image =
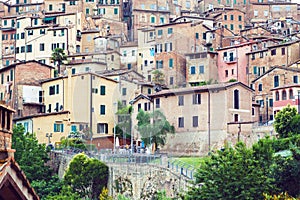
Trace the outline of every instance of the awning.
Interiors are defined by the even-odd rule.
[[[51,21],[55,19],[55,17],[46,17],[42,20],[45,22],[46,21]]]

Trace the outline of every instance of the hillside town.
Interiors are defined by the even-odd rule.
[[[1,69],[0,100],[15,110],[13,117],[13,124],[22,124],[27,132],[35,134],[39,142],[56,146],[65,138],[76,132],[87,135],[88,141],[98,149],[115,149],[116,140],[114,127],[120,122],[120,117],[116,114],[120,106],[132,106],[129,132],[131,139],[120,140],[120,146],[129,145],[142,146],[141,134],[137,130],[137,115],[139,111],[152,112],[159,109],[175,129],[175,134],[168,136],[166,145],[160,151],[181,155],[203,155],[213,149],[221,149],[226,142],[233,144],[240,141],[250,144],[267,135],[275,135],[272,125],[275,114],[288,104],[299,111],[300,39],[300,6],[287,0],[175,0],[171,1],[105,0],[94,1],[46,0],[39,2],[28,0],[16,0],[15,2],[7,1],[0,3],[1,30]]]

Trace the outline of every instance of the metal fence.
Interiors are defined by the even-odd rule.
[[[176,159],[171,159],[168,161],[168,165],[167,167],[172,170],[173,170],[190,179],[194,179],[194,175],[195,171],[196,171],[194,167],[186,163]]]

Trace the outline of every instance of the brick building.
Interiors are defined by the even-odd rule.
[[[16,110],[15,117],[26,116],[32,114],[38,113],[44,111],[39,98],[38,98],[41,91],[41,87],[40,80],[51,78],[53,75],[53,67],[45,64],[40,63],[36,61],[26,61],[28,62],[16,63],[8,66],[4,68],[0,69],[1,78],[0,91],[0,99],[6,102],[10,106]]]

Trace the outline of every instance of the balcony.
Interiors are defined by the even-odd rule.
[[[225,63],[230,64],[238,62],[237,61],[237,57],[224,57],[223,59]]]

